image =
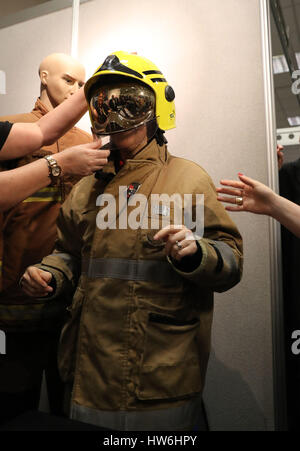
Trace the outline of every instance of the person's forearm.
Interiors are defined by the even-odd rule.
[[[36,125],[40,128],[44,145],[52,144],[54,142],[74,125],[82,116],[87,110],[87,104],[84,93],[84,88],[81,88],[78,92],[66,100],[53,110],[41,118],[39,120]]]
[[[78,92],[65,101],[34,123],[15,123],[12,128],[4,145],[0,153],[0,160],[5,160],[19,158],[25,155],[41,148],[42,146],[52,144],[70,129],[80,118],[87,111],[87,105],[84,94],[83,87]]]
[[[47,161],[43,158],[34,162],[16,169],[0,172],[0,211],[2,211],[10,208],[19,202],[25,199],[35,192],[49,185],[51,181],[49,177],[49,167]],[[72,154],[76,148],[70,148],[55,155],[56,162],[61,168],[61,175],[70,174],[75,173],[72,169],[72,161],[74,165],[74,158]]]
[[[276,194],[272,200],[271,209],[271,216],[278,221],[285,227],[298,237],[300,238],[300,206]]]
[[[44,158],[28,165],[8,171],[0,173],[0,211],[4,211],[12,207],[19,202],[25,199],[38,190],[50,184],[48,164]]]

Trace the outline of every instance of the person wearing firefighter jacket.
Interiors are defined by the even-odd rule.
[[[18,283],[20,278],[27,266],[38,262],[53,250],[56,237],[56,221],[61,203],[81,177],[70,175],[59,177],[49,177],[49,185],[37,191],[15,206],[0,215],[1,232],[0,237],[0,295],[0,329],[6,332],[7,351],[5,356],[0,356],[0,423],[10,419],[26,410],[38,409],[43,369],[46,369],[46,375],[51,413],[58,414],[62,413],[62,383],[59,378],[56,360],[58,339],[60,332],[63,314],[63,302],[45,311],[43,304],[36,299],[25,295]],[[79,62],[68,55],[57,53],[46,56],[40,65],[41,92],[32,112],[0,118],[14,123],[25,122],[36,122],[54,108],[75,93],[85,82],[85,69]],[[53,144],[45,146],[24,157],[7,162],[7,169],[17,168],[38,160],[42,157],[52,158],[47,163],[55,165],[55,154],[73,146],[92,142],[92,136],[74,126]]]
[[[78,183],[61,209],[58,221],[58,238],[54,253],[44,258],[40,264],[27,269],[22,279],[23,289],[50,304],[63,293],[75,293],[60,340],[59,361],[61,375],[70,389],[70,416],[74,419],[116,430],[192,430],[200,422],[201,398],[209,355],[214,291],[221,292],[228,290],[240,281],[242,270],[242,241],[239,232],[217,199],[214,185],[205,171],[196,164],[169,154],[163,132],[175,127],[174,92],[156,66],[144,57],[123,52],[117,52],[108,56],[86,84],[85,89],[94,133],[100,135],[110,134],[110,154],[116,156],[95,176],[87,177]],[[194,196],[200,193],[204,194],[204,237],[194,235],[188,227],[174,222],[175,204],[157,203],[154,195],[175,196],[193,195],[193,208],[196,207]],[[148,200],[137,215],[137,200]],[[154,228],[156,219],[162,226]],[[171,218],[169,225],[164,222]]]

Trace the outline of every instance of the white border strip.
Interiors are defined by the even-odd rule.
[[[6,93],[6,75],[5,71],[1,70],[0,71],[0,93],[1,95],[5,95]]]
[[[71,49],[71,55],[74,59],[78,57],[78,43],[79,23],[79,18],[80,0],[73,0],[72,11],[72,28]]]
[[[270,260],[271,282],[272,335],[273,355],[274,409],[275,430],[287,430],[287,425],[286,394],[285,377],[285,361],[284,338],[283,309],[282,281],[281,260],[281,243],[280,226],[272,219],[269,220],[270,242]],[[268,174],[268,184],[274,191],[278,192],[278,168],[276,150],[276,133],[274,92],[272,62],[271,34],[270,29],[270,5],[268,0],[260,0],[263,69],[265,100],[266,132],[267,140]]]

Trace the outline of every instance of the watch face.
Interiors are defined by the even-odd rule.
[[[58,177],[61,173],[61,168],[59,166],[55,166],[57,167],[52,168],[52,174],[54,177]]]

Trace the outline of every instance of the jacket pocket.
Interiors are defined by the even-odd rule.
[[[144,400],[167,399],[174,399],[191,395],[200,392],[202,388],[201,374],[200,369],[197,345],[197,335],[199,327],[199,322],[197,318],[185,320],[155,313],[148,314],[148,320],[144,344],[144,347],[137,389],[137,395],[139,399]]]
[[[83,291],[79,286],[75,293],[72,304],[67,310],[70,315],[65,324],[62,330],[60,340],[58,352],[58,365],[61,377],[64,382],[72,382],[74,377],[75,369],[77,345],[78,341],[81,313],[85,295],[84,289]]]

